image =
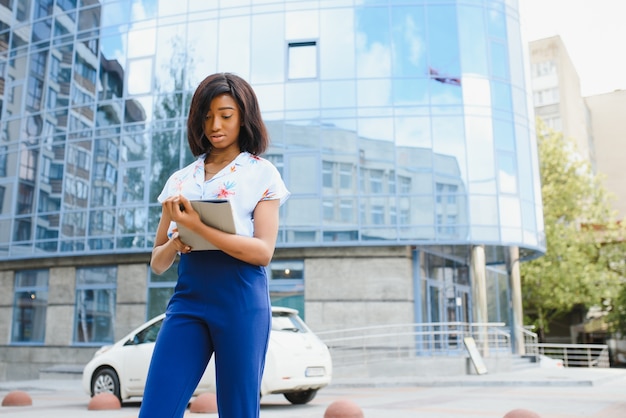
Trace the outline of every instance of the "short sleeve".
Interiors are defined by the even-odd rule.
[[[262,196],[261,200],[279,200],[281,205],[287,200],[290,194],[278,170],[269,162],[267,162],[268,168],[266,189]]]

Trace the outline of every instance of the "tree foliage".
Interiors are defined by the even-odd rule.
[[[547,250],[544,256],[521,264],[523,303],[527,319],[539,329],[540,337],[547,331],[550,320],[570,312],[576,306],[600,306],[617,293],[621,275],[615,264],[621,259],[613,244],[621,233],[621,229],[614,221],[614,214],[611,208],[611,197],[602,184],[602,178],[594,174],[589,162],[578,156],[574,142],[559,133],[549,130],[539,121],[537,127],[539,159]]]

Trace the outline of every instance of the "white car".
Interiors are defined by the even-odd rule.
[[[328,347],[317,337],[297,315],[297,310],[281,307],[272,307],[272,325],[261,389],[261,396],[269,394],[283,394],[286,399],[293,404],[304,404],[310,402],[315,396],[318,390],[328,385],[332,377],[332,361]],[[91,396],[105,392],[114,393],[122,402],[132,397],[142,397],[149,366],[157,335],[166,314],[162,314],[145,323],[114,344],[103,347],[97,351],[85,367],[82,376],[82,383],[85,391]],[[212,358],[194,394],[196,396],[205,392],[215,392],[214,362]]]

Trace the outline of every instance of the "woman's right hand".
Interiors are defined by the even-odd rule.
[[[184,225],[192,228],[194,222],[200,222],[199,214],[195,211],[188,199],[181,195],[176,195],[168,197],[162,204],[163,216],[167,217],[178,224]]]

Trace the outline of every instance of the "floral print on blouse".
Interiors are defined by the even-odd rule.
[[[267,160],[243,151],[232,161],[210,179],[205,182],[204,163],[206,155],[202,155],[194,162],[172,174],[158,197],[158,201],[162,202],[170,196],[181,194],[190,200],[228,199],[232,206],[236,230],[238,235],[253,236],[253,225],[252,216],[257,203],[264,200],[280,200],[280,204],[284,203],[290,195],[276,167]],[[170,232],[176,226],[173,222],[170,226]]]

